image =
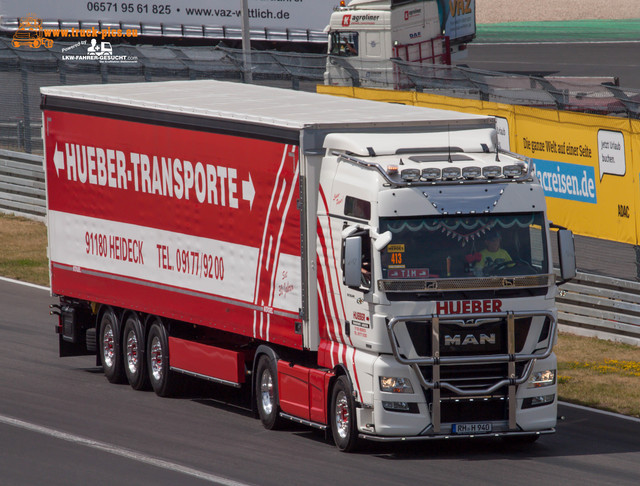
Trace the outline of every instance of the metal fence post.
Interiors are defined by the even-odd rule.
[[[32,153],[31,134],[31,130],[30,109],[29,104],[28,81],[28,76],[26,66],[21,63],[21,78],[22,86],[23,118],[24,128],[23,127],[24,135],[24,150],[28,153]]]

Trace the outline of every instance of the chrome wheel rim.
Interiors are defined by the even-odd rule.
[[[162,345],[159,337],[155,336],[152,340],[150,353],[151,369],[154,380],[159,381],[162,379],[163,375],[162,362],[163,364],[163,354]]]
[[[107,324],[104,331],[103,336],[103,361],[106,367],[110,368],[113,367],[115,359],[115,346],[114,333],[111,324]]]
[[[138,342],[137,337],[134,331],[130,331],[127,336],[126,345],[126,352],[127,364],[129,371],[133,374],[137,373],[138,367],[138,361],[139,357],[138,352]]]
[[[265,370],[261,377],[261,385],[260,383],[261,397],[262,409],[268,416],[273,412],[274,395],[273,380],[271,374],[268,370]]]
[[[349,431],[350,416],[348,399],[344,391],[340,391],[336,397],[335,412],[335,418],[336,430],[341,439],[346,439],[348,435]]]

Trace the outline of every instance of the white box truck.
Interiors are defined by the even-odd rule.
[[[442,67],[450,65],[452,59],[462,59],[466,54],[466,46],[475,36],[475,2],[471,0],[351,0],[347,5],[344,1],[331,15],[328,29],[328,55],[325,76],[325,84],[401,89],[406,89],[412,86],[403,70],[402,66],[416,70],[416,74],[426,73],[424,66],[433,65]]]
[[[493,118],[474,115],[216,81],[42,87],[51,289],[58,298],[60,356],[94,354],[110,382],[128,381],[135,390],[151,386],[159,396],[170,395],[187,375],[252,390],[252,402],[266,428],[276,428],[286,418],[328,431],[340,450],[352,450],[360,440],[416,440],[487,435],[532,439],[555,430],[557,405],[556,360],[552,350],[558,325],[554,298],[557,292],[544,194],[526,159],[498,151]],[[561,229],[559,246],[564,279],[575,270],[571,233]]]

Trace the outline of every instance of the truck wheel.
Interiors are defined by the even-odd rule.
[[[158,318],[150,328],[147,340],[147,363],[149,378],[152,388],[158,396],[165,397],[171,396],[175,393],[176,375],[170,370],[168,341],[166,329]]]
[[[99,352],[104,373],[109,382],[114,383],[124,383],[125,377],[123,366],[123,361],[120,338],[120,328],[117,317],[111,308],[103,313],[100,323]]]
[[[283,420],[279,415],[280,410],[277,386],[275,365],[266,355],[262,355],[259,359],[256,371],[255,388],[255,396],[258,413],[261,421],[264,427],[269,430],[276,430],[282,427]]]
[[[333,437],[335,444],[340,451],[347,452],[353,451],[357,445],[357,436],[356,423],[355,404],[350,383],[346,376],[343,375],[338,377],[333,387],[331,397],[330,414],[329,418]]]
[[[136,314],[130,314],[125,321],[123,336],[124,353],[124,368],[127,380],[133,389],[140,390],[147,388],[149,383],[149,378],[146,365],[144,348],[145,348],[144,332],[140,320]]]

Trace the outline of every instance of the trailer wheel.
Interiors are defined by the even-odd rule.
[[[140,390],[147,388],[149,384],[149,378],[145,358],[145,344],[143,328],[140,320],[136,314],[130,314],[125,321],[123,336],[124,356],[124,368],[127,380],[133,389]]]
[[[102,315],[100,322],[99,353],[104,373],[108,381],[112,383],[124,383],[125,377],[123,366],[123,361],[120,337],[120,327],[117,317],[112,309],[108,308]]]
[[[255,389],[255,396],[258,413],[261,421],[264,427],[269,430],[276,430],[282,427],[283,420],[279,415],[280,410],[277,386],[276,373],[274,363],[267,355],[262,355],[259,359],[256,370]]]
[[[170,369],[168,339],[166,329],[160,320],[156,320],[150,328],[147,340],[147,365],[150,383],[157,396],[166,397],[172,396],[175,392],[177,378]]]
[[[332,434],[335,444],[340,451],[347,452],[353,451],[357,445],[357,438],[355,406],[352,389],[349,380],[343,375],[338,377],[332,389],[329,422],[330,420]]]

